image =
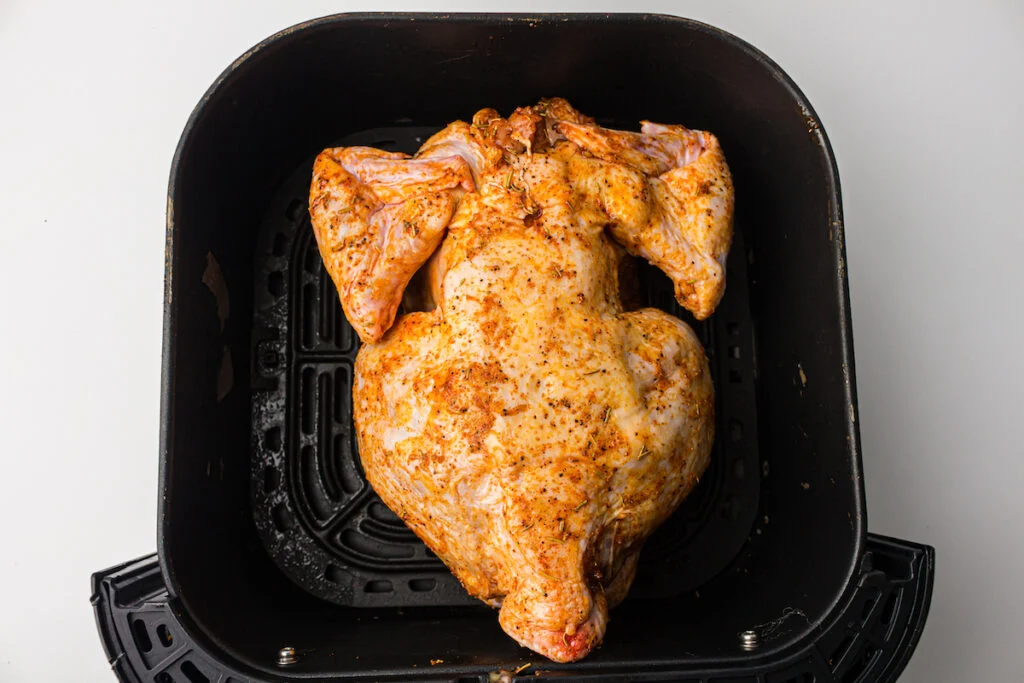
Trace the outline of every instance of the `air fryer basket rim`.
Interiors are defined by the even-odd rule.
[[[661,14],[511,14],[352,13],[331,15],[296,24],[263,40],[231,63],[209,87],[189,116],[173,156],[168,187],[166,225],[164,317],[162,363],[160,457],[158,542],[160,570],[172,600],[177,597],[175,577],[164,552],[168,518],[166,512],[169,463],[173,436],[167,426],[173,422],[172,410],[175,379],[172,369],[175,352],[174,266],[176,259],[174,203],[182,177],[183,160],[187,157],[193,132],[202,119],[210,102],[240,68],[269,47],[290,39],[309,29],[344,23],[373,22],[542,22],[546,23],[583,22],[678,23],[691,29],[715,35],[759,62],[771,76],[791,94],[813,126],[816,140],[825,161],[826,182],[830,190],[829,214],[836,231],[832,257],[841,264],[846,256],[839,177],[834,155],[826,134],[810,103],[793,81],[772,59],[745,41],[721,29],[693,20]],[[844,425],[853,459],[852,465],[857,493],[855,507],[860,520],[854,557],[863,555],[867,525],[859,432],[855,417],[857,408],[852,328],[848,284],[843,271],[837,280],[839,300],[838,312],[841,331],[839,353],[847,368],[845,396],[849,416]],[[802,648],[817,632],[835,608],[852,589],[852,579],[859,570],[855,561],[848,569],[845,591],[838,593],[821,621],[801,639],[784,643],[781,647],[760,651],[759,657],[774,657],[786,651]],[[202,634],[188,633],[192,637],[202,641]]]

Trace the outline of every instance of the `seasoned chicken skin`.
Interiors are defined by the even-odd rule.
[[[601,641],[611,608],[627,595],[643,542],[685,499],[707,466],[713,438],[713,390],[706,357],[691,328],[657,309],[623,310],[623,250],[648,260],[672,277],[678,301],[700,319],[711,314],[725,290],[724,264],[732,233],[733,192],[730,175],[717,139],[709,133],[644,122],[639,133],[604,129],[558,98],[502,116],[483,109],[470,122],[455,122],[428,140],[414,157],[366,148],[327,149],[315,160],[309,208],[321,256],[337,287],[345,314],[364,342],[356,361],[353,404],[361,459],[368,479],[379,495],[457,576],[469,593],[500,609],[500,626],[519,643],[559,662],[579,660]],[[408,312],[395,317],[404,295]]]

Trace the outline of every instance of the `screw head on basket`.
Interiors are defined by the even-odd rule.
[[[748,651],[756,649],[759,645],[759,638],[757,632],[752,630],[742,631],[739,635],[741,646],[743,649]]]
[[[279,651],[277,661],[278,665],[283,666],[287,666],[293,664],[297,661],[296,651],[294,647],[287,646],[281,648]]]

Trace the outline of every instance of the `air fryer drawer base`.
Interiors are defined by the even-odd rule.
[[[791,613],[773,622],[752,626],[762,647],[751,651],[749,661],[724,669],[696,659],[689,666],[662,670],[646,675],[643,680],[707,681],[713,683],[888,683],[897,679],[914,651],[925,624],[933,586],[935,553],[932,547],[870,534],[851,597],[822,620],[823,628],[787,648],[757,658],[758,649],[770,650],[772,641],[785,635],[788,620],[800,617]],[[458,653],[438,653],[439,664],[423,661],[416,676],[399,676],[397,672],[379,670],[361,675],[352,672],[330,676],[317,660],[351,655],[340,642],[336,652],[306,651],[301,642],[281,643],[281,647],[295,647],[297,662],[288,666],[278,665],[279,651],[267,651],[265,667],[280,672],[273,677],[245,671],[221,650],[190,636],[188,615],[169,599],[155,553],[92,575],[92,605],[106,656],[121,683],[271,683],[294,672],[296,680],[309,670],[318,671],[318,680],[421,680],[493,683],[495,674],[510,673],[529,662],[530,666],[504,680],[534,680],[548,673],[562,678],[564,666],[552,663],[524,649],[520,659],[500,666],[477,663],[458,664]],[[605,669],[594,672],[586,680],[603,682],[634,680],[629,672]],[[740,638],[736,640],[737,652],[742,650]]]

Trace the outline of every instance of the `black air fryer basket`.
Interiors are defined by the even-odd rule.
[[[745,42],[709,26],[667,16],[339,15],[289,28],[246,53],[212,85],[186,124],[174,161],[168,197],[159,553],[94,575],[93,600],[103,645],[118,677],[124,682],[230,683],[296,680],[431,680],[472,682],[573,676],[590,681],[673,680],[708,683],[846,683],[895,680],[917,644],[930,601],[934,555],[930,547],[866,534],[841,207],[836,168],[826,136],[808,102],[777,65]],[[609,127],[632,128],[643,118],[711,130],[720,138],[734,175],[737,204],[727,295],[711,320],[698,324],[675,304],[668,279],[652,268],[640,269],[646,301],[693,324],[708,352],[717,389],[717,432],[711,467],[696,491],[647,544],[630,598],[612,613],[604,644],[582,662],[560,666],[518,646],[501,631],[494,611],[469,597],[436,557],[379,501],[362,476],[351,421],[351,377],[358,339],[346,322],[316,249],[305,207],[313,156],[325,146],[358,144],[411,152],[436,129],[488,105],[507,112],[547,96],[562,96]]]

